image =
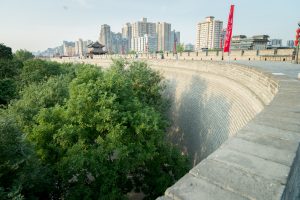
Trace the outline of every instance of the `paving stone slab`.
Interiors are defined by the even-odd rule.
[[[263,116],[268,116],[266,117],[275,116],[279,116],[284,119],[294,120],[292,119],[296,119],[298,123],[300,120],[300,112],[295,111],[285,110],[273,108],[272,107],[270,108],[265,108],[258,116],[258,117]]]
[[[293,140],[297,142],[299,142],[300,140],[300,133],[292,131],[284,130],[279,127],[274,127],[267,125],[259,124],[252,121],[253,122],[248,123],[243,129],[239,131],[237,135],[245,131],[253,132],[257,132],[259,134],[266,134],[271,136],[274,137],[280,138],[286,140]]]
[[[232,200],[249,200],[249,199],[229,191],[223,189],[215,185],[198,178],[190,174],[187,174],[182,178],[174,185],[166,190],[165,195],[166,196],[172,199],[177,200]]]
[[[242,196],[247,197],[251,199],[261,200],[265,200],[280,199],[282,193],[284,189],[284,186],[280,184],[256,175],[250,174],[248,172],[219,161],[206,159],[199,164],[190,171],[190,173],[197,177],[201,178],[218,185],[231,191],[234,191]]]
[[[265,177],[265,178],[276,181],[282,184],[286,184],[290,168],[287,166],[277,163],[270,161],[254,156],[228,149],[222,148],[224,149],[219,149],[209,156],[208,159],[216,160],[219,161],[224,162],[235,167],[242,169],[256,175]]]
[[[285,165],[290,167],[292,164],[295,157],[295,150],[294,152],[288,151],[281,149],[274,148],[270,146],[260,144],[248,141],[241,138],[233,137],[225,142],[221,147],[222,148],[227,148],[255,156],[268,160]]]
[[[296,151],[299,144],[300,138],[298,137],[292,137],[295,135],[288,134],[286,133],[276,134],[276,132],[266,132],[262,133],[249,130],[242,130],[241,132],[240,130],[236,137],[239,138],[259,144],[286,151],[294,153]]]
[[[276,120],[276,118],[272,119],[268,118],[254,118],[253,122],[260,124],[269,126],[282,129],[282,130],[286,130],[300,133],[300,124],[296,124],[289,122],[282,121],[279,119]]]

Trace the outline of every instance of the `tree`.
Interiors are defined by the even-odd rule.
[[[11,48],[6,46],[5,45],[0,43],[0,59],[12,59],[13,57]]]
[[[132,50],[131,51],[130,50],[128,54],[136,54],[136,51]]]
[[[32,199],[41,198],[47,196],[49,185],[47,181],[49,177],[46,170],[39,165],[39,161],[35,155],[32,147],[26,141],[24,135],[19,128],[13,116],[8,112],[4,110],[0,110],[0,182],[0,191],[1,199],[21,199],[25,198]]]
[[[183,43],[179,43],[178,45],[177,43],[176,49],[178,53],[182,53],[184,50],[184,44]]]
[[[28,60],[34,58],[34,55],[30,52],[24,49],[25,50],[21,49],[19,51],[18,49],[14,55],[15,58],[23,62]]]
[[[24,62],[24,66],[20,75],[22,83],[25,85],[36,82],[40,82],[46,80],[50,77],[58,75],[63,73],[59,63],[46,61],[38,59],[34,59],[36,60],[28,60]]]
[[[21,62],[16,60],[12,60],[12,55],[11,48],[5,46],[1,44],[0,45],[0,105],[4,105],[8,104],[9,101],[13,99],[17,96],[18,87],[18,82],[17,80],[19,76],[20,72],[22,68],[22,64]]]
[[[13,114],[21,131],[26,135],[26,140],[32,145],[42,167],[47,169],[44,176],[46,180],[52,181],[49,194],[51,199],[126,199],[128,193],[134,190],[142,192],[150,199],[162,195],[163,191],[185,173],[187,159],[171,145],[165,141],[165,134],[168,124],[165,114],[168,102],[161,95],[165,86],[162,76],[157,72],[150,69],[146,63],[137,62],[129,63],[123,60],[115,60],[110,69],[103,71],[93,66],[87,65],[79,65],[73,66],[35,61],[33,65],[29,65],[34,75],[31,82],[20,92],[20,99],[15,101],[8,107],[8,111]],[[40,66],[40,62],[44,66],[57,65],[60,73],[50,73]],[[24,65],[30,64],[34,60],[28,60]],[[53,175],[53,179],[47,178],[49,173]],[[20,190],[20,194],[24,195],[24,190]]]

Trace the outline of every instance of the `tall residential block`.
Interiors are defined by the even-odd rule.
[[[127,46],[130,50],[131,46],[132,32],[132,25],[130,23],[126,23],[122,28],[122,37],[123,39],[127,39],[128,43]]]
[[[133,50],[139,53],[152,53],[156,51],[157,49],[157,37],[155,36],[151,36],[147,34],[146,34],[142,37],[136,37],[132,39],[131,43],[132,50]]]
[[[112,39],[110,26],[106,24],[105,24],[101,25],[101,27],[99,41],[102,44],[106,46],[104,47],[106,51],[111,52],[112,52]]]
[[[138,21],[133,23],[132,26],[132,38],[141,37],[142,37],[146,34],[150,36],[155,36],[156,31],[156,27],[155,23],[149,22],[148,23],[147,18],[142,18],[142,21]]]
[[[196,50],[207,49],[213,49],[220,48],[221,39],[222,35],[223,22],[219,20],[215,20],[213,16],[208,16],[210,17],[206,17],[205,21],[197,24],[196,44]]]
[[[158,22],[156,25],[157,34],[158,44],[158,49],[156,50],[163,51],[170,51],[172,50],[171,33],[171,24],[164,22]]]
[[[75,42],[73,42],[63,41],[63,55],[65,56],[69,56],[71,57],[76,55],[75,46]]]

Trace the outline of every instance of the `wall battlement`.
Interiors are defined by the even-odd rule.
[[[291,48],[292,49],[277,49],[255,50],[233,50],[228,54],[221,51],[194,52],[183,52],[176,55],[172,53],[164,53],[164,59],[179,60],[211,60],[215,61],[228,60],[233,60],[268,61],[292,62],[293,62],[295,58],[295,49]],[[108,55],[94,56],[95,59],[99,58],[104,59],[108,59],[112,57],[115,58],[120,57],[125,58],[129,58],[133,59],[137,56],[128,54],[126,55],[120,55],[116,54],[114,55]],[[160,59],[162,54],[156,53],[158,54],[139,53],[137,58],[146,59]]]

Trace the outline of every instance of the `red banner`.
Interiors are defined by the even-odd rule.
[[[299,27],[296,31],[296,38],[294,42],[295,47],[297,47],[299,43],[300,33],[300,29]]]
[[[232,34],[233,22],[234,6],[235,5],[231,5],[230,9],[230,13],[229,14],[227,28],[225,42],[223,52],[229,52],[230,50],[230,46]]]

